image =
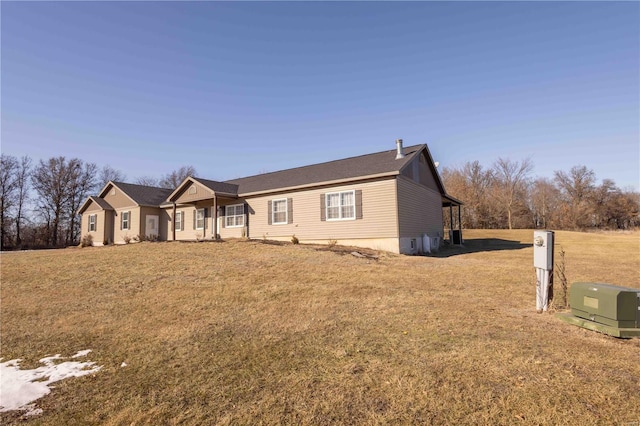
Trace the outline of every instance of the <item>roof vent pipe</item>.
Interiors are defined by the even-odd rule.
[[[401,139],[397,139],[396,142],[397,150],[397,154],[395,158],[396,160],[404,158],[405,156],[403,152],[403,140]]]

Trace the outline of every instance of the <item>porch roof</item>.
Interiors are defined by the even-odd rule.
[[[441,196],[442,200],[442,206],[445,207],[460,206],[465,204],[461,201],[447,194],[444,194]]]
[[[184,191],[185,191],[189,184],[198,183],[211,191],[211,197],[236,198],[238,197],[238,185],[233,184],[194,177],[188,176],[190,177],[185,178],[181,184],[162,201],[161,206],[164,207],[171,204],[177,200]]]

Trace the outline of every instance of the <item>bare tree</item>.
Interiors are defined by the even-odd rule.
[[[174,189],[178,187],[182,182],[186,178],[190,176],[195,176],[197,173],[193,166],[183,166],[176,170],[166,175],[160,180],[159,185],[160,187],[170,189]]]
[[[507,213],[507,217],[508,229],[513,229],[513,215],[514,205],[518,197],[524,193],[529,175],[533,169],[533,163],[529,157],[521,161],[513,161],[509,159],[498,158],[493,166],[496,189],[494,195],[503,206]]]
[[[640,204],[637,199],[637,193],[623,191],[615,185],[614,181],[610,179],[603,179],[602,183],[594,189],[590,196],[591,211],[594,225],[600,228],[615,229],[627,229],[634,226],[637,221]]]
[[[547,228],[555,226],[555,212],[557,211],[560,200],[560,195],[559,190],[555,187],[550,179],[544,178],[538,178],[532,183],[530,193],[530,203],[533,216],[533,223],[535,228]]]
[[[493,177],[493,172],[490,170],[485,170],[478,161],[466,163],[462,168],[445,168],[441,174],[447,191],[465,202],[465,207],[462,211],[462,225],[467,228],[485,228],[496,227],[496,223],[489,197],[492,189]]]
[[[495,222],[495,217],[489,198],[491,192],[494,179],[492,170],[485,170],[478,161],[466,163],[462,169],[462,174],[466,182],[468,197],[471,202],[470,221],[474,228],[495,228],[497,224]]]
[[[96,183],[97,167],[95,163],[84,163],[78,159],[72,159],[69,163],[69,168],[73,171],[70,177],[69,190],[70,190],[67,210],[68,214],[69,226],[66,241],[67,244],[77,244],[80,233],[80,221],[77,212],[81,205],[85,200],[96,188]]]
[[[36,167],[32,175],[32,184],[34,189],[39,196],[38,204],[38,208],[47,222],[48,233],[47,244],[54,245],[58,245],[58,232],[63,213],[64,207],[68,198],[68,178],[67,163],[64,157],[50,158],[46,163],[42,159]]]
[[[563,225],[566,227],[577,229],[588,227],[592,225],[589,219],[592,208],[589,202],[589,198],[594,190],[595,179],[595,173],[585,166],[575,166],[570,169],[569,174],[559,170],[554,172],[554,180],[558,188],[563,195],[565,204],[564,208],[567,214],[567,219]]]
[[[100,170],[99,176],[97,182],[97,186],[102,189],[109,181],[118,182],[122,182],[126,180],[126,175],[119,170],[113,169],[111,166],[107,165]]]
[[[159,187],[160,186],[159,179],[153,177],[147,176],[143,176],[135,179],[134,183],[140,185],[155,187]]]
[[[16,177],[19,165],[17,159],[13,156],[2,154],[0,158],[0,249],[5,249],[7,242],[7,230],[10,219],[10,210],[16,205],[16,197],[17,181]]]
[[[16,179],[17,179],[17,209],[15,221],[16,229],[16,246],[21,246],[22,242],[21,234],[21,230],[24,213],[24,206],[28,196],[29,188],[29,177],[31,172],[32,160],[27,156],[23,156],[18,167]]]
[[[76,213],[75,209],[81,196],[87,196],[85,191],[92,190],[92,181],[82,182],[84,180],[90,179],[89,175],[95,174],[96,165],[92,164],[85,166],[81,160],[77,159],[66,160],[65,157],[50,158],[47,162],[41,160],[34,170],[31,176],[31,182],[35,191],[39,195],[38,208],[43,216],[47,221],[49,235],[47,243],[54,246],[59,246],[63,242],[60,238],[60,230],[66,226],[67,234],[65,243],[73,242],[74,231],[73,230],[76,225]]]

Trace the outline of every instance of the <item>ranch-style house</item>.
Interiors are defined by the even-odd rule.
[[[443,208],[448,208],[454,224],[453,208],[457,206],[459,215],[461,202],[447,194],[426,144],[404,147],[401,140],[397,140],[397,149],[221,182],[189,176],[174,190],[109,181],[98,195],[89,197],[77,212],[82,215],[82,236],[91,235],[95,245],[126,242],[143,237],[163,241],[187,241],[234,238],[289,240],[295,235],[301,243],[325,243],[332,241],[343,244],[407,254],[423,253],[439,248],[444,236]]]

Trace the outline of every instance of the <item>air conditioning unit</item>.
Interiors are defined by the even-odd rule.
[[[640,289],[627,288],[603,283],[573,283],[570,289],[570,297],[571,315],[559,314],[560,318],[570,323],[617,337],[640,337]]]

